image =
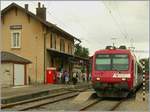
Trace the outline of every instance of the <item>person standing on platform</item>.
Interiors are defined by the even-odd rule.
[[[64,74],[65,73],[64,70],[62,70],[61,81],[63,85],[65,83]]]
[[[59,72],[59,84],[63,83],[62,82],[62,79],[61,81],[62,77],[62,72]]]
[[[74,85],[78,82],[77,81],[76,73],[74,71],[72,80]]]
[[[85,73],[82,73],[82,79],[84,83],[85,81]]]
[[[69,75],[67,71],[66,70],[64,74],[65,84],[68,84],[69,80]]]

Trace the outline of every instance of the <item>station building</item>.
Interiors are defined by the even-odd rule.
[[[38,2],[38,6],[36,9],[36,14],[35,14],[30,11],[29,12],[28,3],[27,5],[26,3],[24,8],[14,3],[13,3],[1,11],[1,22],[2,30],[1,28],[2,37],[1,41],[2,47],[1,51],[10,53],[18,56],[28,60],[30,63],[26,64],[26,74],[22,74],[24,78],[23,81],[26,83],[21,83],[21,82],[17,84],[15,83],[16,79],[13,79],[14,83],[13,84],[19,85],[26,84],[45,83],[46,77],[46,69],[49,67],[54,67],[57,69],[62,69],[69,71],[70,75],[72,73],[73,65],[72,59],[74,58],[74,46],[75,42],[81,42],[79,39],[73,36],[55,25],[47,21],[46,20],[46,8]],[[18,76],[12,72],[15,77],[19,80],[19,76]],[[1,73],[2,77],[5,78],[5,74]],[[18,71],[18,72],[22,70],[21,67]]]

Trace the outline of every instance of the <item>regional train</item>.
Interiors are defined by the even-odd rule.
[[[106,49],[96,51],[94,55],[92,57],[92,86],[96,92],[97,96],[100,97],[126,97],[131,95],[132,96],[136,90],[142,83],[142,66],[137,60],[135,55],[129,50],[124,46],[120,46],[119,48],[115,48],[114,46],[107,46]]]

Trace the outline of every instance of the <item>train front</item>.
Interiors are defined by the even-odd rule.
[[[130,90],[131,90],[133,81],[131,75],[132,75],[131,71],[133,70],[130,66],[130,57],[128,53],[123,51],[127,51],[125,50],[101,50],[103,51],[96,52],[94,56],[93,57],[92,74],[92,85],[96,92],[99,97],[126,97]]]

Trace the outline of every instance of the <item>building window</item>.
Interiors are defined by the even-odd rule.
[[[65,43],[64,39],[60,39],[60,51],[66,52],[65,51]]]
[[[74,54],[74,44],[71,44],[71,54]]]
[[[70,44],[68,42],[68,53],[70,53]]]
[[[72,53],[73,49],[73,46],[74,45],[70,44],[70,52],[72,55],[73,51]]]
[[[55,33],[51,33],[51,48],[57,49],[56,48],[56,34]]]
[[[12,30],[11,33],[11,48],[20,48],[21,46],[21,31],[19,30]]]
[[[72,44],[70,43],[68,43],[68,53],[71,54],[72,54]]]
[[[68,43],[68,53],[71,54],[72,54],[73,50],[73,46],[72,43]]]

